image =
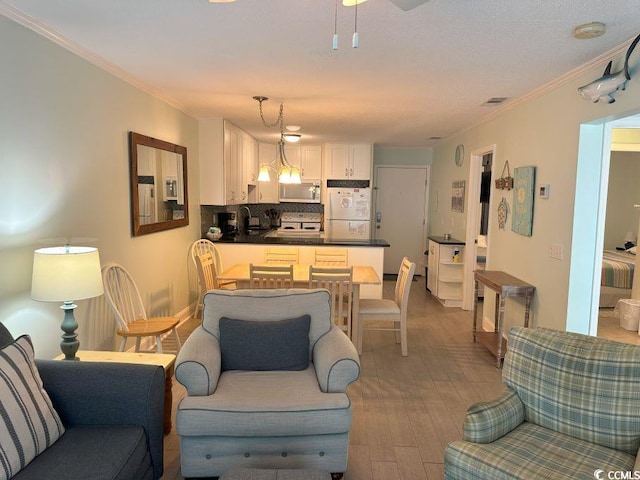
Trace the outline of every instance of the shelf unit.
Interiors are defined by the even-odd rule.
[[[429,245],[427,287],[431,292],[444,306],[451,307],[461,307],[462,301],[464,274],[464,243],[453,239],[446,240],[442,237],[429,237]],[[455,255],[456,250],[459,253]]]

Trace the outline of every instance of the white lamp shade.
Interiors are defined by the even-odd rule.
[[[259,172],[257,179],[257,181],[262,182],[268,182],[272,179],[270,179],[269,167],[265,165],[264,165],[260,167]]]
[[[38,301],[67,301],[80,300],[95,297],[103,294],[103,287],[98,249],[91,247],[84,247],[67,246],[37,249],[34,253],[34,258],[31,297]]]
[[[624,237],[624,242],[635,242],[635,237],[633,233],[631,232],[627,232]]]

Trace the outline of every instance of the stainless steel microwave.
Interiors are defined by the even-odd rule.
[[[298,184],[279,184],[279,201],[282,202],[311,203],[320,203],[320,182],[303,183]]]

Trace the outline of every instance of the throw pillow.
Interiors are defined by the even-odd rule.
[[[231,319],[226,317],[220,318],[220,343],[222,363],[222,370],[256,370],[260,371],[275,370],[303,370],[308,367],[309,359],[309,340],[310,318],[309,314],[296,318],[272,321],[251,321]]]
[[[45,390],[34,361],[34,350],[29,336],[23,335],[0,351],[0,423],[0,478],[11,478],[42,452],[56,441],[66,431]]]

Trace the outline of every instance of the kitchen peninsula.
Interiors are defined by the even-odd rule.
[[[384,249],[390,246],[388,242],[380,239],[343,239],[323,238],[323,236],[265,236],[270,232],[258,230],[223,238],[216,242],[216,247],[219,251],[225,267],[240,263],[264,263],[264,248],[278,246],[297,247],[299,251],[299,264],[312,264],[314,260],[314,254],[316,249],[341,247],[348,250],[349,265],[368,265],[374,268],[379,278],[382,279],[383,273]],[[379,285],[363,285],[361,291],[361,298],[382,298],[382,284]]]

